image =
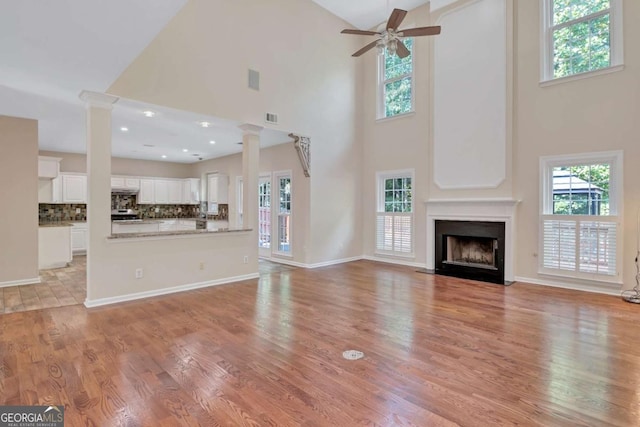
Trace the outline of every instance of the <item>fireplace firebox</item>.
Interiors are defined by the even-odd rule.
[[[435,273],[439,274],[500,284],[504,284],[505,232],[505,222],[473,221],[435,220]]]

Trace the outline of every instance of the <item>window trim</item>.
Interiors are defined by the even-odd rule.
[[[618,284],[622,282],[623,263],[622,228],[623,220],[622,216],[623,210],[623,150],[584,153],[569,155],[545,156],[540,157],[540,190],[538,244],[538,274],[550,276],[586,280],[596,283],[613,283]],[[571,221],[575,221],[578,234],[580,222],[608,222],[616,224],[616,273],[612,275],[580,271],[577,264],[575,270],[567,270],[544,267],[544,221],[553,219]],[[569,215],[553,214],[553,168],[559,166],[572,166],[603,163],[610,164],[609,199],[609,207],[610,215]],[[579,254],[578,247],[575,254]]]
[[[610,73],[624,69],[623,32],[623,9],[622,0],[610,0],[609,17],[610,15],[610,66],[575,74],[555,78],[553,75],[553,2],[555,0],[541,0],[540,5],[540,56],[540,85],[543,87]],[[598,13],[572,21],[572,24],[589,20],[602,11]],[[566,26],[565,22],[559,26]]]
[[[403,76],[404,77],[397,77],[388,80],[384,80],[386,49],[384,54],[377,54],[377,83],[376,116],[376,121],[384,121],[413,114],[415,113],[415,56],[416,40],[414,36],[411,54],[411,73]],[[386,116],[385,95],[385,85],[390,82],[401,80],[407,77],[411,77],[411,109],[405,113],[401,113],[390,116]],[[410,26],[406,28],[413,28]]]
[[[415,169],[403,169],[397,170],[380,171],[376,172],[376,203],[374,227],[374,254],[381,255],[388,257],[403,258],[415,258]],[[397,214],[403,214],[400,216],[409,216],[411,219],[411,251],[407,253],[379,250],[377,238],[378,232],[378,218],[380,214],[392,215]],[[411,178],[412,193],[411,212],[384,212],[384,193],[385,192],[384,181],[388,179],[395,179],[398,178]]]
[[[284,257],[293,258],[293,220],[294,184],[293,175],[291,170],[286,170],[282,171],[277,171],[272,173],[271,194],[272,231],[271,238],[271,250],[273,255]],[[279,223],[278,219],[280,215],[280,191],[279,182],[281,178],[289,178],[291,185],[291,206],[288,214],[290,223],[289,236],[289,252],[284,252],[279,250],[280,242],[279,227]],[[274,209],[274,187],[277,188],[277,209]],[[274,235],[277,238],[274,246]],[[273,233],[273,228],[275,227],[276,231],[277,232]]]

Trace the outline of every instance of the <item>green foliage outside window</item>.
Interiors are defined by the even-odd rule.
[[[410,112],[412,109],[412,54],[405,58],[401,58],[394,54],[392,55],[385,53],[384,62],[384,97],[385,117],[390,117],[399,114]],[[411,53],[413,49],[413,38],[408,38],[403,40],[404,44]]]
[[[553,76],[557,78],[607,67],[611,65],[610,50],[610,0],[553,0]],[[587,17],[593,14],[598,14],[589,19],[573,23],[571,22]]]
[[[405,177],[407,178],[391,178],[385,180],[384,199],[384,212],[412,212],[412,187],[411,178]]]
[[[610,164],[593,164],[554,168],[554,175],[560,172],[569,177],[571,185],[567,188],[559,186],[554,178],[553,201],[553,214],[566,215],[610,215],[609,201],[610,179]]]

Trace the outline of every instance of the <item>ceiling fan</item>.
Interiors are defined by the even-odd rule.
[[[398,30],[399,26],[405,18],[407,11],[400,9],[394,9],[387,22],[385,29],[379,32],[348,29],[341,30],[341,34],[366,35],[372,35],[379,36],[379,39],[370,43],[351,55],[355,57],[360,56],[376,46],[381,52],[385,47],[389,54],[396,54],[401,58],[407,57],[410,53],[401,39],[405,37],[427,36],[440,34],[441,30],[440,26],[421,27],[402,30]]]

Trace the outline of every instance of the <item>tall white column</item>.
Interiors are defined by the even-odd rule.
[[[252,230],[252,236],[251,240],[253,247],[251,250],[252,255],[251,260],[257,270],[258,246],[258,197],[259,175],[260,134],[264,127],[248,124],[244,124],[239,127],[243,130],[243,154],[242,158],[243,170],[243,228]]]
[[[87,220],[88,224],[87,251],[87,300],[91,301],[92,285],[95,281],[94,274],[99,269],[93,267],[99,263],[106,244],[105,238],[111,234],[111,157],[112,153],[111,146],[112,133],[111,124],[111,112],[114,104],[119,98],[114,96],[95,92],[83,91],[80,95],[87,109]]]

